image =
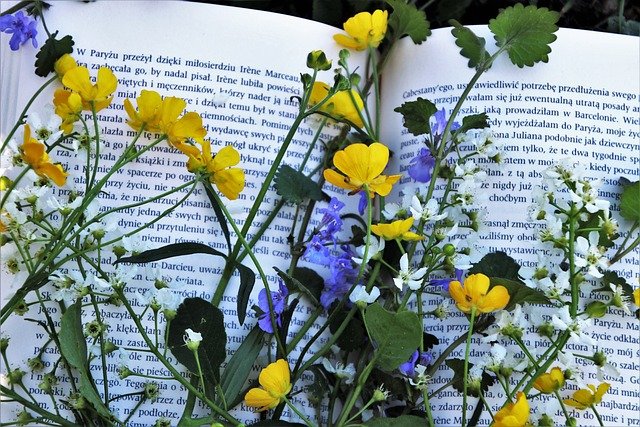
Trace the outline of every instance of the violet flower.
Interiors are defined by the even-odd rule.
[[[36,38],[37,33],[36,26],[36,20],[20,11],[13,15],[7,15],[0,17],[0,31],[12,35],[9,43],[11,50],[16,51],[31,38],[34,49],[38,46]]]
[[[276,320],[276,325],[281,326],[281,316],[285,309],[286,305],[286,301],[288,294],[288,289],[280,279],[279,284],[279,291],[271,291],[271,297],[273,309],[273,314]],[[264,331],[268,333],[274,333],[273,326],[271,320],[269,303],[266,289],[262,289],[258,296],[258,306],[262,311],[264,313],[260,315],[258,319],[258,326]]]

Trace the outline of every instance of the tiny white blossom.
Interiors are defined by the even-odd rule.
[[[430,376],[426,374],[426,367],[419,364],[415,366],[415,373],[414,377],[410,377],[409,380],[410,384],[414,386],[419,390],[427,390],[428,386],[428,382],[430,378]]]
[[[354,289],[349,296],[349,300],[353,303],[356,304],[361,301],[368,304],[375,302],[380,295],[380,291],[378,287],[373,286],[370,293],[366,292],[366,287],[362,285],[357,285]]]
[[[604,276],[600,271],[600,269],[608,269],[608,262],[604,255],[604,247],[598,246],[599,236],[598,232],[592,231],[589,235],[589,240],[581,236],[576,239],[575,250],[577,256],[576,257],[574,262],[577,267],[587,267],[587,274],[595,278],[600,278]]]
[[[339,362],[336,362],[335,367],[328,359],[324,358],[322,362],[323,367],[325,368],[327,372],[332,373],[338,378],[344,380],[345,384],[349,385],[353,383],[355,376],[356,372],[354,364],[352,363],[347,364],[346,366]]]
[[[422,279],[427,271],[427,267],[424,267],[414,270],[409,267],[408,254],[405,253],[400,259],[400,269],[398,272],[398,277],[393,278],[394,284],[402,291],[405,284],[412,290],[416,290],[419,289],[422,283]]]
[[[363,263],[368,263],[371,259],[375,258],[378,254],[383,252],[385,247],[385,240],[382,238],[378,239],[373,236],[372,235],[369,242],[369,246],[366,259],[364,259],[364,255],[366,246],[365,245],[354,248],[356,253],[360,257],[352,257],[352,259],[355,263],[359,265]]]
[[[183,338],[186,345],[190,350],[195,351],[197,350],[203,338],[200,332],[196,332],[189,328],[185,329],[185,333]]]
[[[417,196],[413,196],[410,209],[413,217],[417,221],[421,220],[426,222],[433,221],[437,221],[446,218],[447,214],[446,213],[438,214],[439,209],[439,205],[436,199],[431,199],[423,206]]]
[[[557,314],[552,314],[552,324],[558,329],[570,332],[570,340],[577,343],[582,343],[590,345],[594,345],[595,343],[591,336],[586,332],[591,326],[592,320],[588,318],[582,318],[579,316],[574,319],[570,315],[568,306],[564,305]]]
[[[36,112],[29,113],[27,120],[31,128],[32,136],[45,143],[53,143],[62,135],[62,131],[59,129],[62,122],[61,118],[53,112],[53,107],[49,105],[49,108],[45,115],[42,116]]]

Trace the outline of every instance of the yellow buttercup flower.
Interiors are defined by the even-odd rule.
[[[489,292],[490,280],[486,275],[479,273],[468,276],[464,281],[464,286],[458,281],[451,281],[449,285],[449,292],[451,296],[455,301],[458,309],[468,314],[474,306],[479,313],[487,313],[504,308],[508,304],[510,297],[508,291],[504,286],[494,286]]]
[[[587,389],[581,389],[574,392],[572,398],[562,400],[565,404],[576,408],[582,410],[590,407],[601,402],[603,395],[607,392],[611,385],[603,381],[597,388],[593,385],[589,384]]]
[[[130,119],[126,121],[134,130],[139,131],[144,126],[145,131],[154,132],[159,132],[158,126],[160,121],[160,113],[162,109],[163,102],[162,98],[158,92],[146,90],[142,90],[140,94],[136,99],[138,109],[136,110],[128,98],[124,100],[124,107]]]
[[[376,193],[385,196],[389,194],[393,184],[399,180],[402,175],[381,175],[388,162],[389,150],[385,145],[376,142],[368,146],[361,143],[351,144],[344,149],[336,152],[333,159],[334,165],[343,175],[331,169],[325,169],[324,178],[330,183],[340,188],[350,190],[350,194],[355,194],[367,187],[370,197],[373,198]]]
[[[523,427],[527,424],[530,414],[530,407],[524,393],[518,392],[516,396],[516,402],[508,404],[494,415],[494,420],[492,424],[493,427]]]
[[[67,71],[77,67],[78,65],[75,59],[69,54],[65,54],[57,60],[54,64],[54,69],[60,80],[62,80]]]
[[[32,167],[32,168],[38,175],[52,180],[56,185],[61,186],[66,183],[67,174],[60,164],[53,164],[47,154],[45,145],[37,140],[31,137],[31,131],[29,125],[25,125],[24,130],[24,141],[20,149],[23,161]]]
[[[224,147],[216,154],[212,156],[210,142],[205,139],[201,144],[203,150],[199,150],[196,146],[184,143],[179,143],[175,146],[190,158],[187,162],[187,169],[191,172],[195,173],[199,171],[208,174],[210,182],[215,184],[219,191],[226,197],[231,200],[235,200],[244,188],[245,182],[244,172],[241,168],[233,167],[240,162],[240,155],[236,149],[231,146]]]
[[[640,288],[636,288],[633,292],[634,304],[638,307],[640,307]]]
[[[382,237],[386,240],[391,240],[398,239],[412,241],[422,240],[425,238],[413,232],[409,231],[414,221],[413,217],[406,218],[408,219],[394,221],[390,223],[385,223],[375,224],[371,226],[371,231],[378,236]]]
[[[202,120],[199,114],[192,112],[188,112],[180,117],[186,105],[186,101],[180,98],[174,97],[167,97],[162,100],[161,106],[158,112],[157,131],[167,135],[169,144],[176,146],[190,139],[201,143],[206,135],[206,131],[202,125]]]
[[[117,79],[111,70],[106,67],[101,67],[98,71],[97,79],[94,85],[91,80],[87,67],[76,67],[66,71],[62,80],[63,84],[81,97],[82,101],[83,109],[91,111],[93,106],[94,110],[99,111],[107,107],[112,102],[113,94],[117,86]]]
[[[55,113],[63,120],[59,128],[66,134],[73,132],[73,125],[78,119],[83,107],[81,98],[78,94],[62,89],[55,90],[53,102],[55,109]]]
[[[370,47],[377,48],[384,38],[387,30],[388,11],[376,10],[373,14],[366,12],[359,13],[349,19],[344,23],[343,27],[347,35],[341,34],[337,34],[333,36],[334,40],[342,46],[360,51]]]
[[[262,388],[253,388],[249,390],[245,396],[245,405],[258,408],[258,411],[262,411],[275,408],[286,396],[291,390],[290,376],[289,367],[287,361],[283,359],[280,359],[275,362],[270,364],[262,370],[259,376],[259,382]]]
[[[320,107],[320,111],[327,113],[337,120],[347,120],[361,129],[364,125],[359,112],[363,109],[364,104],[360,96],[356,90],[352,89],[349,91],[339,91],[334,94]],[[316,105],[326,97],[331,87],[327,84],[323,82],[315,82],[312,89],[309,102],[310,107]]]
[[[548,394],[552,393],[560,389],[564,385],[565,379],[563,371],[558,367],[553,367],[550,372],[541,374],[534,382],[533,385],[534,388],[543,393]]]

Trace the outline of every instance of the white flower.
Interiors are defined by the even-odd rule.
[[[557,314],[552,314],[552,324],[558,329],[570,332],[570,340],[577,343],[582,343],[590,345],[596,344],[587,331],[591,327],[592,319],[576,317],[574,320],[570,315],[568,306],[564,305]]]
[[[473,159],[469,159],[463,164],[456,164],[454,171],[457,177],[465,179],[471,179],[477,182],[481,182],[487,179],[487,173],[479,168]]]
[[[202,340],[202,336],[200,332],[196,332],[189,328],[187,328],[183,338],[186,345],[190,350],[195,351],[197,350]]]
[[[372,288],[370,293],[366,292],[366,287],[361,285],[357,285],[354,289],[349,296],[349,300],[353,303],[356,304],[361,301],[368,304],[375,302],[380,295],[380,290],[375,286]]]
[[[405,210],[397,203],[385,203],[385,207],[383,211],[382,212],[383,216],[388,220],[393,220],[398,214],[399,213]]]
[[[372,236],[370,238],[366,261],[364,258],[364,255],[366,246],[365,245],[355,248],[356,253],[360,257],[352,257],[352,259],[355,263],[359,265],[363,263],[368,263],[372,259],[376,257],[378,253],[383,253],[385,246],[385,240],[382,238],[378,239]]]
[[[324,358],[322,362],[323,367],[325,368],[327,372],[332,373],[338,378],[344,380],[345,384],[349,385],[353,383],[355,376],[356,371],[354,364],[350,363],[345,366],[341,362],[336,362],[335,367],[328,359]]]
[[[121,347],[118,347],[115,351],[111,353],[114,357],[115,355],[116,362],[119,367],[123,366],[127,367],[128,366],[128,362],[130,359],[130,352]]]
[[[595,278],[600,278],[604,276],[599,270],[599,268],[607,270],[608,264],[607,260],[604,256],[605,251],[603,247],[598,246],[599,236],[598,232],[592,231],[589,235],[589,241],[580,235],[576,240],[575,251],[577,255],[574,262],[577,267],[588,267],[587,274]]]
[[[561,300],[561,298],[564,294],[566,290],[568,290],[570,286],[569,277],[569,272],[560,270],[555,274],[555,280],[552,280],[551,277],[546,277],[541,279],[537,281],[537,287],[548,297],[552,299],[556,299]]]
[[[410,377],[409,380],[410,384],[414,386],[419,390],[427,390],[428,386],[428,382],[430,378],[430,376],[426,374],[426,367],[419,364],[415,366],[415,374],[413,378]]]
[[[53,107],[51,107],[45,116],[41,117],[37,112],[30,112],[27,118],[27,121],[31,128],[32,136],[45,143],[53,143],[62,135],[62,131],[59,129],[62,122],[61,118],[57,115],[53,113]]]
[[[446,213],[438,214],[439,209],[439,205],[436,199],[431,199],[423,206],[417,196],[413,196],[410,209],[413,217],[417,221],[421,220],[425,222],[433,221],[437,221],[441,219],[446,218],[447,214]]]
[[[137,234],[132,236],[123,236],[121,240],[122,247],[128,252],[132,253],[134,255],[141,253],[149,249],[149,245],[148,241],[143,241],[141,235]]]
[[[154,296],[154,300],[157,305],[159,305],[161,310],[176,311],[178,307],[182,301],[179,295],[175,293],[175,292],[168,288],[163,288],[156,291]]]
[[[428,269],[425,267],[419,268],[418,270],[414,270],[409,267],[408,254],[405,253],[400,259],[400,269],[398,272],[398,277],[393,279],[395,285],[402,291],[405,284],[412,290],[416,290],[419,289],[422,283],[422,279]]]
[[[565,353],[560,351],[557,356],[557,360],[560,365],[559,367],[564,371],[569,371],[570,379],[574,381],[578,384],[579,388],[588,388],[586,383],[584,380],[584,373],[581,366],[577,363],[573,354],[569,353]]]
[[[64,214],[68,214],[81,205],[83,198],[79,196],[74,199],[73,201],[69,202],[69,201],[62,203],[59,201],[57,197],[53,196],[47,199],[47,204],[51,209],[56,210]]]
[[[584,181],[580,181],[576,183],[576,190],[575,192],[569,189],[569,193],[572,201],[578,205],[578,207],[584,206],[587,211],[591,213],[595,213],[601,210],[605,212],[609,210],[610,202],[602,199],[598,199],[598,188],[601,181],[597,180],[592,182]]]
[[[516,336],[521,337],[528,325],[528,323],[522,311],[522,306],[517,303],[512,313],[508,311],[504,310],[499,311],[496,317],[496,321],[487,329],[487,336],[483,338],[484,343],[494,341],[498,338],[498,334],[511,337]]]

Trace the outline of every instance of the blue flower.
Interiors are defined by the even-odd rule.
[[[411,161],[408,170],[409,176],[416,181],[425,183],[430,181],[432,171],[435,165],[435,160],[427,148],[421,148],[420,152]]]
[[[334,245],[336,244],[336,233],[342,229],[343,222],[340,216],[340,210],[346,205],[335,197],[332,197],[327,208],[320,209],[319,212],[324,214],[319,226],[320,230],[320,236],[326,241],[333,241]]]
[[[425,366],[429,365],[433,361],[433,357],[430,353],[426,352],[419,352],[417,349],[410,357],[407,362],[404,363],[399,366],[398,369],[400,373],[408,377],[413,377],[415,374],[415,368],[417,364]]]
[[[445,278],[447,279],[434,279],[429,282],[429,285],[434,286],[442,287],[444,291],[448,291],[450,282],[454,280],[454,279],[449,278]],[[463,283],[464,270],[456,269],[455,270],[455,274],[456,278],[455,278],[458,282]]]
[[[305,249],[304,258],[310,262],[326,266],[330,265],[331,259],[329,248],[325,247],[324,240],[318,233],[312,237],[311,241],[307,244]]]
[[[354,255],[347,246],[342,246],[343,253],[338,256],[332,255],[330,258],[330,277],[325,281],[325,285],[321,295],[320,301],[324,308],[328,309],[332,303],[336,300],[342,299],[350,289],[358,275],[358,269],[353,263],[351,259]]]
[[[0,17],[0,31],[9,34],[13,34],[9,42],[10,48],[14,51],[18,50],[20,46],[26,43],[31,38],[34,49],[37,47],[36,34],[37,36],[36,21],[19,10],[15,15],[7,15]]]
[[[288,294],[288,289],[280,279],[279,284],[279,291],[271,291],[271,295],[273,310],[273,314],[276,320],[276,325],[281,326],[281,315],[284,311],[286,306],[286,301]],[[264,331],[268,333],[272,333],[274,332],[271,320],[269,302],[266,289],[262,289],[258,296],[258,307],[262,310],[263,314],[260,315],[258,319],[258,326]]]
[[[432,130],[433,135],[441,137],[444,132],[447,123],[446,112],[445,108],[440,109],[435,114],[436,123]],[[458,122],[453,122],[450,130],[453,131],[457,130],[460,126]]]

